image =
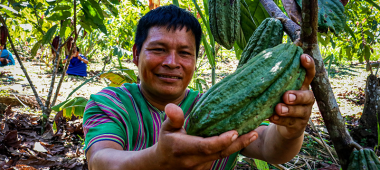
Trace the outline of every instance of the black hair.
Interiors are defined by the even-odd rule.
[[[79,47],[76,47],[78,53],[79,51],[80,53]]]
[[[172,30],[180,29],[180,30],[186,27],[186,31],[191,30],[194,35],[195,39],[196,47],[196,58],[198,55],[202,33],[202,30],[200,24],[196,18],[189,12],[184,9],[178,7],[174,5],[169,5],[167,6],[161,6],[157,8],[152,10],[142,17],[139,21],[136,32],[135,37],[135,44],[137,48],[137,52],[140,53],[142,46],[148,35],[149,29],[155,26],[166,26],[168,31]]]

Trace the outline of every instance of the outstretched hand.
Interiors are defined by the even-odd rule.
[[[165,111],[168,117],[164,122],[161,129],[158,142],[153,146],[156,154],[157,154],[159,163],[163,169],[210,169],[211,166],[214,160],[220,159],[228,156],[246,147],[253,141],[257,139],[258,135],[255,131],[246,134],[239,137],[237,131],[231,130],[220,135],[206,138],[188,135],[183,127],[184,119],[184,115],[182,109],[176,105],[172,104],[168,104],[165,108]]]
[[[278,130],[282,136],[289,139],[296,138],[303,134],[309,119],[314,101],[315,101],[313,92],[309,90],[309,86],[315,75],[315,64],[313,59],[307,54],[303,54],[301,57],[301,62],[302,66],[306,69],[306,74],[305,79],[302,86],[300,90],[291,90],[284,93],[283,98],[284,103],[277,104],[275,109],[275,113],[270,119],[270,121],[281,126],[279,126]]]

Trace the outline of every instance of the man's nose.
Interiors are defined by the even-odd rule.
[[[176,53],[177,52],[172,51],[174,52],[170,52],[166,57],[163,63],[161,64],[164,66],[166,66],[172,69],[177,68],[179,68],[179,65],[178,60],[177,62],[178,57]]]

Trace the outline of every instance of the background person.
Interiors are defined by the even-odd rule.
[[[15,62],[13,57],[11,53],[6,48],[6,46],[4,46],[5,48],[3,49],[3,46],[0,46],[1,55],[0,60],[0,65],[1,67],[9,65],[15,65]]]
[[[72,54],[70,58],[70,63],[66,73],[69,75],[75,75],[85,77],[87,76],[87,67],[88,61],[86,57],[83,55],[78,53],[80,52],[79,47],[73,46],[73,49]],[[68,56],[67,55],[65,60],[63,60],[63,63],[66,63],[67,61]]]

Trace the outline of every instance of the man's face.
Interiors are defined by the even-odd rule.
[[[72,56],[77,56],[78,54],[76,46],[73,46],[72,49]]]
[[[153,96],[167,98],[178,97],[184,94],[187,87],[194,73],[196,61],[196,51],[195,38],[191,30],[187,32],[185,27],[181,30],[178,29],[174,31],[172,30],[168,31],[165,27],[152,27],[149,31],[148,35],[142,46],[139,54],[137,54],[137,50],[134,45],[134,57],[133,61],[138,67],[141,84],[143,90]]]

